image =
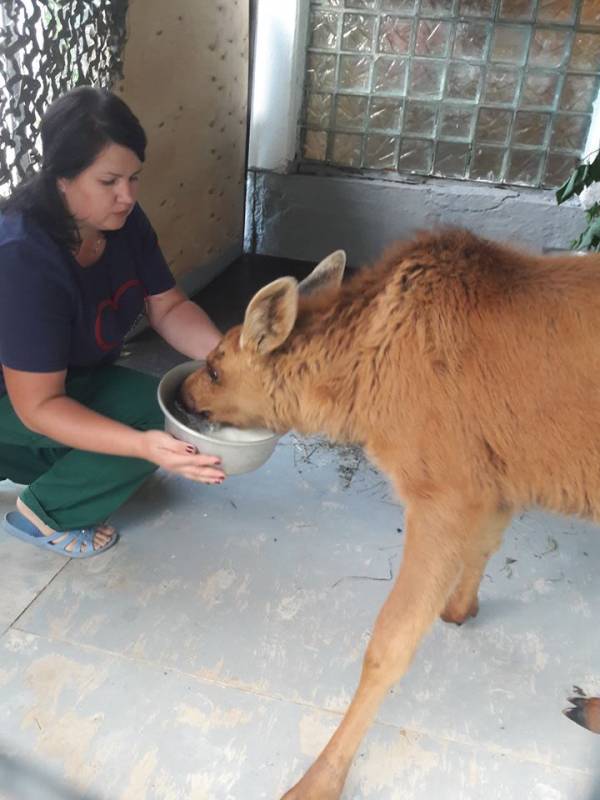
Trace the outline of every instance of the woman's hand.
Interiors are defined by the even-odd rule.
[[[225,479],[225,474],[219,467],[221,460],[217,457],[198,453],[197,449],[192,445],[175,438],[168,433],[157,430],[150,430],[141,433],[141,450],[140,457],[158,465],[166,470],[183,476],[191,480],[209,484],[219,484]]]

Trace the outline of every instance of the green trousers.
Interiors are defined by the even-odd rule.
[[[60,531],[90,526],[103,521],[127,500],[157,467],[153,464],[141,459],[107,455],[69,448],[28,429],[18,419],[8,398],[6,394],[0,398],[0,477],[28,486],[21,495],[22,501],[50,527]],[[152,376],[114,365],[75,371],[66,380],[66,394],[91,409],[139,430],[163,429],[164,419],[156,399],[158,380]]]

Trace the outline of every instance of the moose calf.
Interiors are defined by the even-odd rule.
[[[385,694],[406,671],[420,641],[437,616],[459,624],[478,612],[478,588],[488,558],[498,548],[511,516],[528,505],[598,519],[600,515],[600,255],[539,257],[456,230],[442,230],[393,247],[375,266],[358,272],[342,285],[344,252],[333,253],[299,286],[293,277],[280,278],[259,291],[248,305],[243,325],[231,329],[208,357],[206,367],[189,376],[182,388],[183,401],[191,411],[205,412],[211,420],[306,434],[323,433],[333,441],[361,443],[370,459],[389,477],[406,508],[406,535],[403,559],[394,587],[378,615],[364,661],[358,689],[340,725],[313,766],[285,796],[285,800],[334,800],[340,797],[351,761]]]

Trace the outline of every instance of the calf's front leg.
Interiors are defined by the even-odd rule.
[[[391,687],[407,671],[421,638],[440,614],[461,575],[468,532],[480,530],[484,515],[481,509],[464,506],[451,510],[448,502],[422,502],[409,504],[406,516],[406,540],[402,564],[394,586],[378,615],[364,659],[359,686],[338,728],[316,761],[300,781],[284,795],[283,800],[339,800],[353,758],[365,733],[375,716],[380,703]]]

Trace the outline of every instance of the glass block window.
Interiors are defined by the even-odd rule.
[[[311,0],[304,101],[301,123],[301,159],[305,161],[363,170],[381,170],[540,187],[560,186],[584,153],[594,103],[600,87],[600,0]]]

